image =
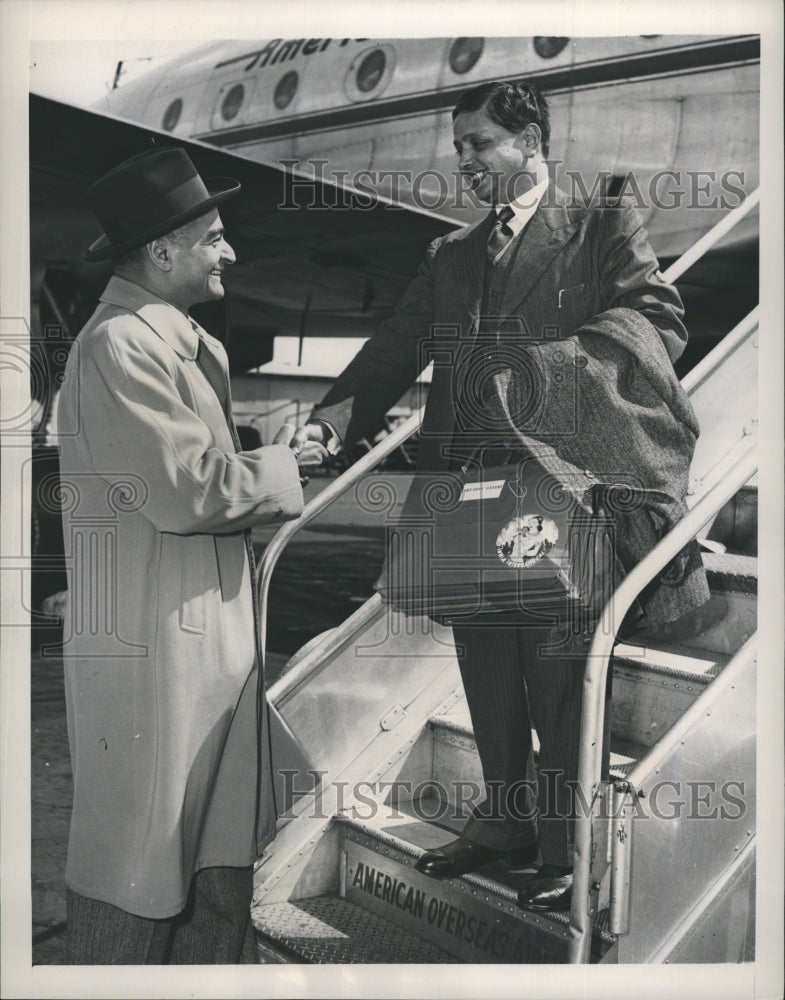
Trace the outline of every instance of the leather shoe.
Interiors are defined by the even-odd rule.
[[[533,878],[529,879],[525,886],[518,892],[518,905],[521,909],[541,912],[569,910],[571,906],[573,874],[555,866],[543,865]]]
[[[495,849],[461,838],[459,838],[441,847],[428,851],[420,857],[415,866],[415,870],[432,877],[441,878],[454,877],[470,873],[491,862],[507,857],[515,864],[526,864],[536,860],[538,852],[537,844],[514,850],[506,849]]]

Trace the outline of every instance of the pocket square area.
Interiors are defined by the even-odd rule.
[[[585,282],[577,285],[560,289],[558,293],[558,308],[562,308],[565,301],[583,292],[585,288]]]

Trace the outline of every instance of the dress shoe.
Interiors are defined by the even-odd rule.
[[[442,847],[431,850],[422,855],[415,865],[416,870],[427,875],[438,878],[454,877],[470,873],[493,861],[507,858],[516,864],[526,864],[536,860],[538,852],[537,844],[513,850],[507,849],[494,849],[462,838],[458,838]]]
[[[541,912],[569,910],[571,906],[573,875],[571,871],[551,865],[543,865],[533,878],[529,879],[524,888],[520,889],[518,895],[518,905],[521,909]]]

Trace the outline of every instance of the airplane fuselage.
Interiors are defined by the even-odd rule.
[[[482,81],[531,78],[547,93],[551,107],[551,168],[560,186],[577,197],[626,194],[637,202],[656,252],[663,258],[679,255],[758,185],[759,40],[754,37],[672,36],[565,39],[561,38],[280,39],[210,43],[110,92],[96,108],[186,138],[195,138],[252,159],[278,164],[293,175],[317,176],[328,182],[460,224],[473,223],[485,210],[462,185],[452,144],[451,110],[459,94]],[[752,237],[756,223],[752,218],[722,245],[740,244]]]

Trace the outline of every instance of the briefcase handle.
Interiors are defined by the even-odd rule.
[[[505,449],[501,447],[497,449],[495,445],[482,444],[474,447],[467,457],[462,460],[460,470],[465,479],[468,475],[469,467],[473,464],[481,468],[488,467],[497,467],[511,465],[516,455],[522,459],[525,457],[520,449],[508,445]],[[493,463],[485,463],[477,458],[482,456],[483,452],[491,449],[494,453]]]
[[[627,512],[646,506],[646,501],[654,500],[663,503],[671,503],[673,498],[659,490],[633,486],[621,483],[595,483],[587,491],[593,516],[597,517],[602,512],[612,515],[616,513]]]

